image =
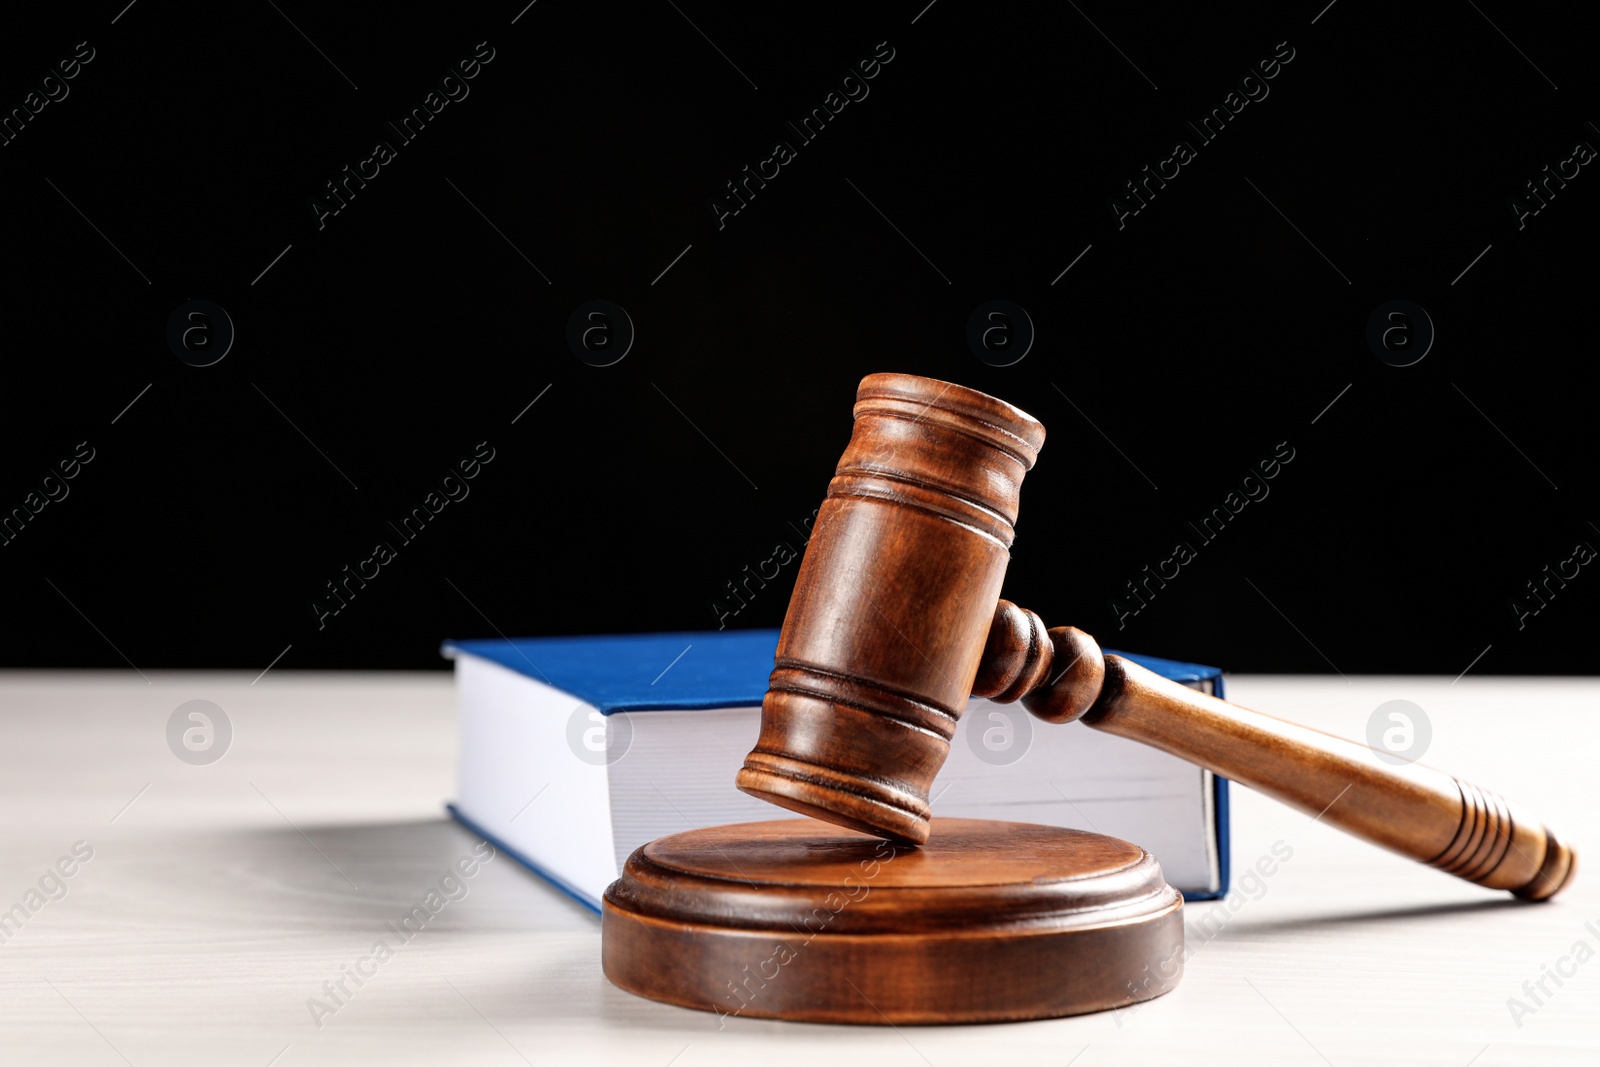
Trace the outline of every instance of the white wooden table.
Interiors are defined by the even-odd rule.
[[[1445,1067],[1600,1063],[1600,956],[1577,963],[1577,942],[1600,954],[1600,877],[1583,877],[1553,904],[1526,906],[1381,852],[1237,787],[1233,791],[1234,879],[1279,841],[1293,856],[1232,902],[1189,906],[1191,961],[1178,991],[1130,1011],[1035,1023],[981,1027],[853,1028],[728,1019],[639,1000],[606,984],[599,969],[599,920],[502,856],[447,887],[439,913],[385,962],[371,959],[372,944],[440,882],[476,842],[442,814],[454,778],[454,698],[448,675],[273,673],[253,685],[249,674],[132,672],[0,674],[0,909],[22,902],[26,920],[0,927],[0,1063],[233,1065],[613,1063],[654,1067],[724,1064],[1077,1064],[1437,1065]],[[1231,677],[1233,700],[1358,738],[1371,711],[1390,698],[1414,700],[1433,721],[1429,762],[1523,801],[1592,855],[1600,855],[1594,783],[1600,751],[1600,681],[1468,678],[1460,680]],[[224,708],[235,730],[227,756],[205,767],[184,764],[169,750],[164,730],[174,708],[196,698]],[[307,1002],[343,977],[347,993],[316,1022]],[[1534,1002],[1545,965],[1569,973]],[[1509,997],[1534,1009],[1513,1019]]]

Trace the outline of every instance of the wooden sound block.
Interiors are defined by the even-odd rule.
[[[1167,992],[1182,974],[1182,901],[1147,851],[1119,839],[1070,829],[1000,821],[935,818],[928,843],[920,848],[884,841],[809,818],[728,825],[670,835],[636,849],[603,899],[603,971],[614,984],[643,997],[716,1013],[806,1021],[874,1024],[991,1022],[1038,1019],[1114,1008]]]

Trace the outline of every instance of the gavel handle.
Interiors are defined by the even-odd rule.
[[[1363,839],[1488,888],[1505,889],[1526,900],[1547,900],[1569,883],[1577,865],[1576,852],[1522,807],[1441,771],[1415,763],[1392,766],[1369,747],[1217,699],[1160,676],[1124,658],[1104,655],[1091,637],[1073,628],[1044,629],[1037,616],[1002,600],[974,692],[1001,701],[1021,699],[1029,711],[1050,722],[1081,721],[1096,729],[1147,744],[1252,788]]]
[[[1366,840],[1488,888],[1508,890],[1523,899],[1540,900],[1554,895],[1570,877],[1576,863],[1572,850],[1522,807],[1441,771],[1417,764],[1389,765],[1366,746],[1219,700],[1174,682],[1118,656],[1106,656],[1101,696],[1082,717],[1087,726],[1156,747],[1249,787]]]

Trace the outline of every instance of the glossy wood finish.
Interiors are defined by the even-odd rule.
[[[878,1024],[971,1022],[1037,1019],[1119,1007],[1169,991],[1182,975],[1183,943],[1182,902],[1147,852],[1122,840],[1064,828],[982,820],[937,820],[927,848],[891,843],[810,819],[712,827],[665,837],[636,850],[604,898],[602,963],[610,981],[642,996],[725,1015],[771,1016],[794,1020]]]
[[[1039,616],[1002,599],[996,611],[979,676],[980,694],[1005,703],[1020,698],[1031,712],[1050,722],[1081,720],[1091,727],[1149,744],[1253,788],[1371,842],[1489,888],[1504,889],[1528,900],[1544,900],[1558,892],[1576,872],[1573,849],[1526,811],[1491,792],[1422,764],[1390,764],[1367,746],[1220,701],[1159,676],[1119,656],[1104,657],[1094,639],[1072,628],[1045,628]]]
[[[1416,763],[1396,765],[1384,761],[1369,747],[1196,693],[1118,656],[1106,657],[1106,681],[1099,700],[1082,716],[1086,725],[1149,744],[1242,783],[1371,842],[1489,888],[1508,890],[1525,899],[1540,900],[1556,894],[1571,878],[1577,865],[1572,849],[1520,806],[1439,770]]]
[[[1043,442],[1043,426],[1020,410],[970,389],[906,375],[878,374],[864,378],[859,388],[854,432],[815,522],[784,623],[763,712],[761,736],[736,779],[739,789],[791,809],[904,842],[925,842],[930,815],[927,787],[944,761],[958,718],[971,692],[1008,562],[1021,482]]]
[[[1525,811],[1494,794],[1427,767],[1385,763],[1366,747],[1231,705],[1159,678],[1118,657],[1105,657],[1092,637],[1070,628],[1047,629],[1039,616],[998,598],[1022,478],[1043,440],[1043,428],[1015,408],[956,385],[899,375],[873,375],[862,382],[855,430],[806,555],[780,643],[757,745],[738,776],[739,787],[784,806],[898,841],[927,841],[927,798],[968,693],[1017,701],[1048,721],[1086,724],[1156,746],[1269,794],[1367,840],[1482,885],[1534,900],[1549,898],[1570,882],[1578,864],[1573,849]]]

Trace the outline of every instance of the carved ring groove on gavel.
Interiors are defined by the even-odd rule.
[[[780,637],[756,746],[737,775],[738,788],[778,805],[895,841],[921,845],[929,835],[929,793],[969,695],[1016,701],[1050,723],[1075,721],[1154,746],[1282,801],[1360,837],[1478,884],[1531,900],[1547,899],[1569,882],[1577,866],[1574,850],[1517,804],[1418,763],[1391,767],[1367,747],[1191,691],[1118,656],[1104,656],[1092,637],[1069,627],[1046,629],[1039,616],[999,598],[1016,522],[1020,485],[1043,443],[1044,427],[1025,412],[975,390],[909,375],[873,374],[859,384],[853,434],[816,520]]]

